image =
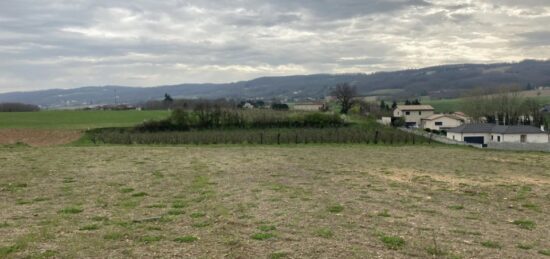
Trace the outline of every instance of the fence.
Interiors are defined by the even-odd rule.
[[[390,130],[367,130],[359,128],[325,128],[321,129],[313,128],[304,129],[240,130],[210,130],[179,132],[162,132],[150,133],[115,131],[96,131],[88,133],[91,141],[96,144],[106,143],[111,144],[240,144],[244,143],[253,144],[297,144],[320,143],[354,143],[377,144],[420,144],[429,142],[426,138],[417,136],[403,132]]]
[[[478,148],[483,148],[483,145],[463,142],[458,141],[450,139],[445,136],[438,135],[431,133],[414,129],[403,128],[399,128],[400,130],[427,138],[429,142],[430,141],[434,141],[439,142],[445,144],[455,145],[470,146]]]

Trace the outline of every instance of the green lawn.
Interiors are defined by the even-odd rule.
[[[0,113],[0,128],[26,128],[49,129],[82,129],[108,127],[122,127],[131,126],[149,119],[160,119],[169,116],[169,111],[43,111],[39,112],[17,113]]]

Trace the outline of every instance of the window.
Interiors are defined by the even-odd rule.
[[[405,112],[406,115],[410,115],[410,112],[406,111],[408,112]]]
[[[494,135],[491,135],[491,139],[493,142],[494,138]]]
[[[419,115],[422,115],[422,113],[423,112],[419,111]]]
[[[443,122],[435,122],[435,125],[438,126],[442,126],[443,124]]]
[[[497,136],[497,142],[500,142],[501,140],[501,136]]]
[[[521,135],[520,137],[520,141],[521,143],[525,143],[526,141],[526,135]]]

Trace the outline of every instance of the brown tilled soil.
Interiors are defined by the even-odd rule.
[[[0,258],[317,258],[547,258],[550,253],[550,155],[543,153],[529,153],[490,151],[464,148],[416,146],[412,147],[301,145],[297,146],[204,146],[194,147],[109,146],[89,147],[0,147]]]
[[[39,147],[61,145],[70,143],[77,140],[81,137],[82,132],[78,130],[63,130],[41,129],[0,129],[0,145],[7,145],[19,143],[24,143],[31,146]]]

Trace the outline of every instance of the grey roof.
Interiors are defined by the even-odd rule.
[[[496,126],[493,124],[464,124],[455,128],[448,129],[447,132],[460,133],[491,133],[492,128]]]
[[[510,134],[545,134],[547,133],[536,127],[525,125],[521,125],[507,126],[491,124],[464,124],[458,127],[449,129],[448,128],[447,132],[458,133],[487,133]]]

